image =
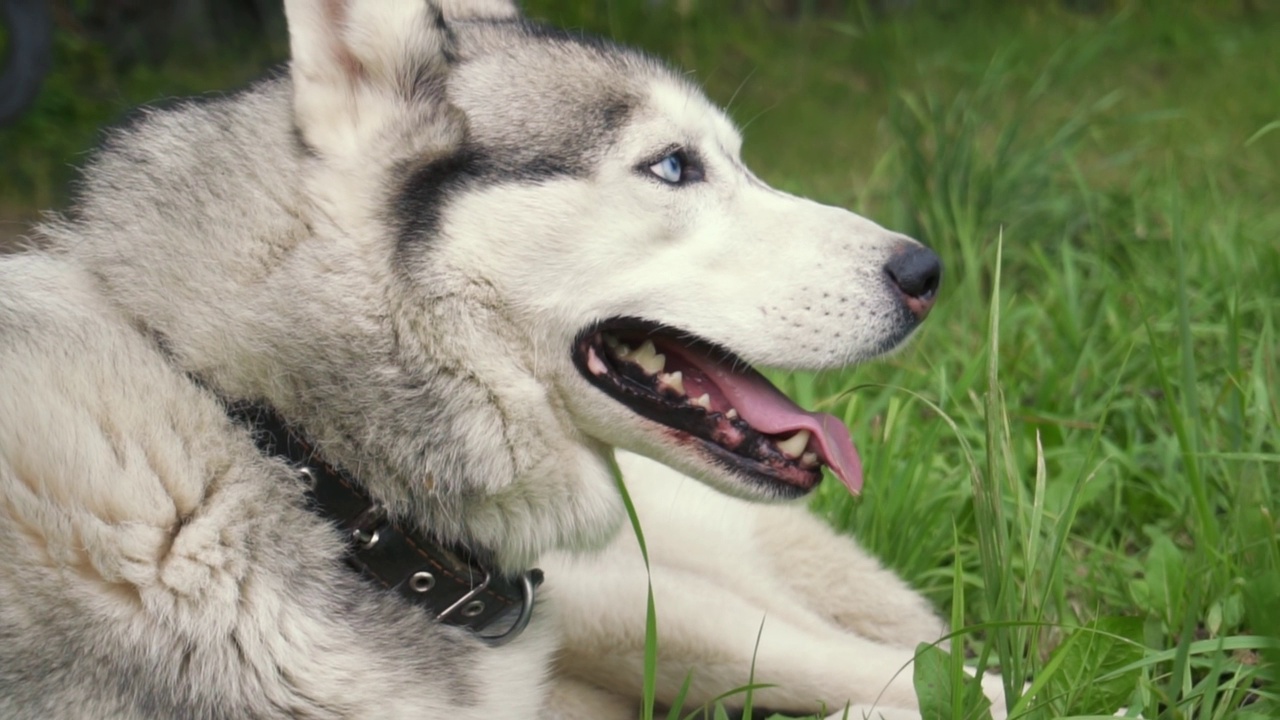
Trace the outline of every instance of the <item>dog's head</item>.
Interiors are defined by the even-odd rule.
[[[815,487],[825,463],[855,492],[862,483],[860,463],[844,426],[832,416],[803,412],[750,366],[814,369],[841,366],[884,353],[902,342],[929,311],[940,275],[937,257],[918,244],[849,212],[787,195],[761,182],[741,163],[739,131],[696,88],[658,61],[618,46],[526,24],[504,3],[379,2],[295,3],[289,8],[293,27],[295,106],[303,137],[346,174],[369,157],[380,157],[384,200],[351,212],[353,225],[369,207],[395,236],[395,265],[422,305],[401,308],[408,316],[437,315],[414,326],[425,356],[438,358],[450,335],[470,333],[481,313],[504,336],[497,344],[457,342],[458,364],[480,363],[466,353],[500,352],[491,382],[495,396],[509,395],[500,384],[532,378],[555,416],[534,421],[563,427],[546,451],[577,435],[648,454],[734,494],[755,498],[795,497]],[[465,297],[453,316],[439,308]]]
[[[179,363],[226,396],[265,399],[306,430],[330,459],[355,471],[395,512],[420,518],[436,532],[490,546],[504,562],[521,563],[543,548],[604,538],[621,514],[606,462],[612,446],[645,453],[731,493],[758,499],[796,497],[815,486],[824,463],[855,491],[862,473],[847,431],[835,418],[798,409],[750,367],[830,368],[870,358],[898,346],[927,314],[940,276],[937,258],[922,246],[854,214],[774,191],[743,167],[736,128],[697,89],[659,62],[629,49],[528,24],[500,0],[287,0],[292,56],[289,75],[233,100],[150,117],[86,178],[116,198],[115,204],[80,208],[89,224],[76,241],[119,301],[159,335]],[[181,218],[153,200],[182,187]]]

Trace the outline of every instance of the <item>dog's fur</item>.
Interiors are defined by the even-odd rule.
[[[734,496],[767,501],[787,489],[744,475],[595,389],[571,363],[569,350],[582,331],[609,317],[640,317],[709,339],[755,364],[819,369],[866,359],[899,344],[916,324],[881,269],[909,241],[854,215],[769,189],[740,164],[737,131],[693,88],[661,64],[635,52],[524,23],[503,0],[288,0],[292,58],[288,72],[235,95],[147,113],[111,137],[86,170],[72,210],[38,230],[46,249],[0,260],[0,718],[489,718],[633,716],[640,685],[646,576],[609,467],[613,447],[638,451]],[[649,539],[662,642],[660,699],[670,701],[689,670],[696,704],[745,681],[754,659],[759,704],[794,711],[876,706],[914,715],[909,664],[915,642],[936,640],[944,628],[917,594],[797,506],[752,505],[715,492],[647,459],[619,456]],[[485,549],[500,569],[517,572],[541,562],[549,579],[532,626],[514,644],[494,649],[351,574],[338,533],[304,505],[302,483],[285,461],[263,455],[224,409],[232,399],[269,403],[403,521],[443,539]],[[696,152],[706,180],[675,188],[645,173],[675,146]]]

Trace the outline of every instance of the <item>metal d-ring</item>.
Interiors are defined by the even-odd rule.
[[[502,634],[495,636],[488,636],[478,635],[479,639],[492,647],[498,647],[509,643],[521,634],[530,622],[534,604],[536,584],[534,580],[534,573],[541,573],[537,570],[521,573],[520,580],[522,600],[520,612],[512,626]]]

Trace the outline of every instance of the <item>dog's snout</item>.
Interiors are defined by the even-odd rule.
[[[938,256],[925,246],[913,242],[899,247],[884,267],[886,273],[901,293],[905,304],[917,318],[923,320],[933,306],[942,273],[942,265]]]

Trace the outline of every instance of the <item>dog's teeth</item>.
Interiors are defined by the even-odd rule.
[[[800,457],[807,447],[810,437],[810,432],[806,430],[800,430],[791,437],[776,443],[779,450],[788,458],[793,459]]]
[[[804,452],[800,458],[800,464],[802,467],[809,468],[817,467],[819,464],[819,460],[817,454],[813,452]]]
[[[633,350],[626,344],[619,342],[613,350],[615,357],[621,360],[628,360]]]
[[[589,347],[587,351],[588,353],[587,363],[589,371],[595,375],[600,376],[604,375],[609,371],[605,364],[597,355],[594,348]]]
[[[615,350],[619,347],[620,343],[617,337],[611,334],[603,334],[603,340],[605,345],[611,349]]]
[[[659,373],[657,377],[660,388],[671,389],[678,395],[682,396],[686,394],[683,382],[682,371],[677,371],[669,374],[665,373]]]
[[[726,418],[730,420],[734,420],[738,419],[739,415],[738,411],[734,408],[730,408],[724,413]]]
[[[657,353],[654,345],[651,340],[647,340],[627,359],[637,364],[649,375],[654,375],[662,371],[665,366],[665,356]]]
[[[692,405],[700,407],[707,411],[711,411],[711,404],[709,394],[705,393],[697,398],[690,401]]]

